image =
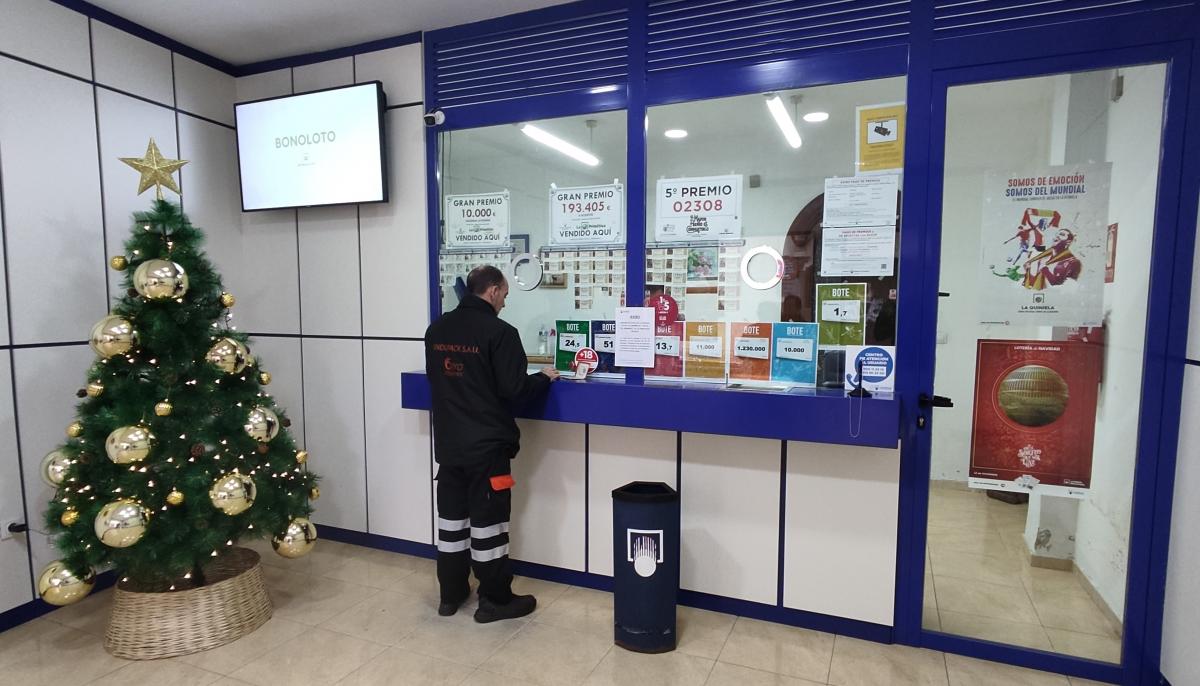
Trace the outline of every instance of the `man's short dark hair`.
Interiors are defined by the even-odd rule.
[[[488,265],[474,267],[468,275],[466,283],[468,291],[474,295],[482,295],[493,286],[503,286],[506,280],[502,272],[494,266]]]

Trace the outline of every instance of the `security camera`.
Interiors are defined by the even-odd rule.
[[[439,109],[435,109],[423,115],[424,124],[428,127],[438,126],[444,123],[445,119],[445,115],[443,111]]]

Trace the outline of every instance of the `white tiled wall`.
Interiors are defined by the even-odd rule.
[[[517,559],[579,571],[584,570],[585,528],[585,426],[580,424],[520,420],[518,424],[522,432],[521,451],[512,463],[512,474],[517,483],[513,490],[512,511],[511,555]]]

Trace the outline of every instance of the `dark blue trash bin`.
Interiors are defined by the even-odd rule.
[[[674,650],[677,642],[676,621],[676,605],[680,575],[680,505],[678,493],[666,483],[638,481],[613,490],[614,562],[614,601],[615,643],[629,650],[647,653],[659,653]]]

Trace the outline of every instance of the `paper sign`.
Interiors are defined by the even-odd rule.
[[[443,218],[445,229],[445,247],[452,248],[506,247],[509,243],[510,209],[509,194],[507,190],[501,192],[464,195],[446,195]]]
[[[685,338],[684,370],[686,378],[720,380],[724,380],[727,350],[724,342],[726,331],[725,322],[684,322]]]
[[[856,107],[857,122],[856,145],[856,174],[894,174],[903,170],[905,130],[905,103],[890,103]]]
[[[656,186],[656,218],[654,240],[658,242],[677,242],[741,238],[742,233],[741,210],[743,175],[728,175],[723,176],[659,179]]]
[[[855,177],[829,178],[825,180],[825,192],[822,227],[875,227],[889,225],[895,227],[898,207],[899,178],[893,175],[875,177]]]
[[[769,381],[771,368],[770,357],[772,326],[770,322],[739,322],[731,324],[731,344],[729,381]]]
[[[550,245],[562,245],[612,244],[624,242],[624,216],[623,187],[620,183],[605,185],[551,189],[549,194],[550,216]]]
[[[821,320],[827,322],[838,322],[843,323],[860,321],[861,315],[861,302],[857,300],[826,300],[821,303]]]
[[[615,343],[616,347],[615,356],[616,364],[622,367],[633,367],[650,368],[654,366],[656,350],[655,321],[655,309],[651,307],[619,307],[617,313]]]
[[[817,369],[815,352],[818,336],[818,325],[814,323],[777,322],[772,324],[773,352],[771,366],[771,381],[810,387],[815,386]]]
[[[817,310],[819,329],[819,347],[833,347],[849,345],[863,345],[865,341],[865,307],[867,283],[853,283],[849,284],[817,284]]]
[[[894,392],[895,380],[895,346],[851,346],[846,349],[845,390],[854,390],[859,382],[859,372],[861,368],[861,380],[863,388],[873,393],[879,392],[890,393]]]
[[[677,336],[655,336],[655,354],[673,357],[679,357],[680,353],[680,338]]]
[[[557,343],[555,353],[555,367],[560,371],[570,371],[574,369],[575,356],[579,350],[588,347],[589,343],[590,323],[586,321],[558,320],[555,327]]]

